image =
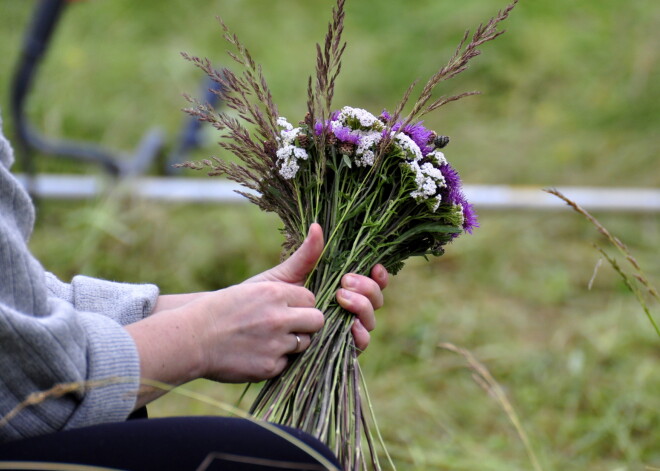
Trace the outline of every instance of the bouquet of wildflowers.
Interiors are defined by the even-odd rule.
[[[228,69],[215,70],[208,60],[184,55],[220,85],[219,97],[237,114],[236,118],[190,99],[194,106],[186,111],[222,131],[221,146],[239,157],[240,164],[217,159],[183,165],[193,168],[211,167],[210,175],[224,175],[251,190],[241,193],[263,210],[277,212],[283,224],[285,257],[303,242],[312,221],[321,223],[327,240],[322,257],[305,284],[316,296],[317,306],[326,315],[325,327],[313,337],[309,349],[298,355],[285,372],[264,385],[250,410],[256,417],[308,431],[329,445],[336,453],[345,469],[380,468],[360,391],[361,378],[350,326],[354,318],[337,304],[334,297],[342,275],[348,272],[367,274],[379,262],[395,275],[410,256],[442,255],[446,244],[477,226],[476,215],[461,190],[461,180],[442,152],[449,139],[425,128],[419,118],[445,104],[471,94],[432,98],[435,86],[467,69],[468,61],[479,54],[478,47],[502,34],[495,27],[508,16],[515,2],[469,36],[467,32],[451,59],[430,78],[406,116],[402,115],[416,84],[412,85],[391,113],[384,111],[377,115],[356,107],[332,108],[334,84],[341,68],[341,58],[346,46],[342,39],[345,0],[337,0],[323,46],[317,45],[316,77],[308,81],[307,114],[295,125],[279,115],[261,69],[242,44],[222,23],[226,40],[236,48],[230,55],[244,70],[239,75]]]

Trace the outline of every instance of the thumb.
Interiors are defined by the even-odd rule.
[[[279,281],[296,284],[303,284],[307,275],[311,272],[322,253],[324,245],[324,238],[321,226],[317,223],[313,223],[310,227],[306,238],[301,245],[289,258],[279,265],[269,270],[263,274],[273,281]]]

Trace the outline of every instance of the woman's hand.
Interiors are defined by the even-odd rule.
[[[347,274],[342,277],[341,284],[342,288],[337,291],[337,301],[343,308],[357,316],[352,326],[352,331],[356,347],[359,351],[365,351],[370,341],[370,332],[376,327],[376,321],[374,311],[383,306],[383,297],[382,290],[388,285],[388,273],[382,265],[376,265],[371,272],[371,278],[365,276],[353,274]]]
[[[382,290],[387,287],[389,275],[382,265],[376,265],[371,272],[371,278],[355,274],[345,274],[341,281],[342,288],[337,291],[337,301],[344,308],[357,316],[352,327],[356,347],[361,351],[366,349],[370,340],[369,332],[375,328],[376,323],[374,311],[383,306],[383,297]],[[323,233],[320,225],[315,223],[310,226],[309,235],[297,251],[281,264],[245,281],[245,283],[268,281],[282,282],[302,286],[307,276],[311,272],[322,253],[324,244]]]
[[[125,327],[135,341],[140,358],[140,376],[172,385],[178,385],[201,377],[223,382],[259,381],[276,376],[287,366],[289,354],[300,352],[309,346],[309,335],[321,329],[324,322],[323,314],[314,307],[315,301],[313,294],[305,288],[287,283],[262,281],[237,285],[201,296],[177,308],[162,311]],[[163,391],[148,389],[139,391],[138,407],[162,395]]]
[[[307,238],[298,250],[283,263],[238,285],[213,292],[161,297],[152,316],[125,327],[135,340],[140,358],[142,377],[176,385],[202,377],[224,382],[258,381],[276,376],[286,367],[290,354],[302,352],[310,345],[310,336],[322,328],[324,321],[323,314],[316,308],[314,295],[302,286],[307,275],[314,267],[323,250],[323,236],[320,226],[313,224]],[[344,275],[336,297],[340,305],[357,316],[352,328],[357,348],[364,351],[370,340],[369,331],[375,327],[374,311],[383,305],[382,291],[388,283],[388,273],[381,265],[372,269],[372,278],[353,274]],[[141,406],[161,395],[163,391],[145,390],[139,393],[137,406]]]
[[[375,328],[376,323],[374,311],[380,308],[383,304],[382,290],[387,287],[389,275],[382,265],[376,265],[371,272],[371,277],[353,274],[345,274],[341,281],[342,288],[337,293],[337,300],[342,307],[357,316],[352,328],[356,346],[361,351],[366,349],[370,340],[369,332]],[[243,283],[270,281],[287,283],[302,286],[308,274],[314,267],[322,252],[324,243],[322,229],[318,224],[314,223],[311,227],[307,238],[301,246],[291,257],[281,264],[247,280]],[[209,294],[208,292],[170,295],[161,295],[158,300],[153,314],[180,307]]]
[[[259,381],[273,377],[282,372],[288,363],[289,355],[305,350],[310,345],[310,335],[321,329],[324,323],[323,313],[314,307],[315,302],[314,295],[304,287],[278,282],[257,282],[248,284],[242,284],[218,291],[198,300],[184,308],[198,326],[198,340],[201,351],[201,367],[200,376],[222,382]]]

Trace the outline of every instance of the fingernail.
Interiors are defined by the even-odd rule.
[[[341,289],[339,294],[340,296],[341,297],[346,300],[351,300],[351,299],[354,295],[354,293],[346,289]]]
[[[355,277],[351,275],[345,275],[344,280],[344,284],[343,282],[344,287],[349,288],[353,288],[357,285],[357,281]]]

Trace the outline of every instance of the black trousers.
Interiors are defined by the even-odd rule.
[[[322,465],[298,446],[255,423],[244,419],[223,417],[174,417],[170,418],[142,419],[92,426],[15,441],[0,445],[0,461],[26,461],[50,463],[62,463],[103,467],[131,471],[157,470],[161,471],[280,470],[287,469],[312,471],[330,469],[341,469],[338,461],[327,447],[312,436],[291,428],[278,427],[318,452],[336,467],[330,468]]]

